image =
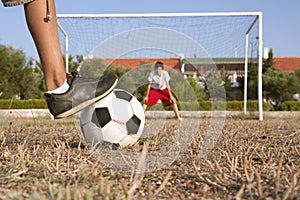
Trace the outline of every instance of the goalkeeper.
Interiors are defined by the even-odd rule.
[[[180,116],[178,108],[176,103],[176,99],[173,96],[169,85],[170,77],[168,72],[164,70],[164,65],[161,61],[157,61],[154,66],[154,70],[150,72],[149,76],[148,77],[148,86],[146,96],[144,99],[144,102],[143,107],[145,112],[146,110],[148,105],[153,106],[157,104],[158,100],[161,100],[164,107],[171,105],[172,105],[177,120],[183,120]]]

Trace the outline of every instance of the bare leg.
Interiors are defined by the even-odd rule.
[[[144,112],[146,111],[147,107],[147,105],[145,104],[143,104],[143,108]]]
[[[172,104],[172,105],[176,118],[180,118],[180,116],[177,104],[175,103]]]
[[[36,46],[43,68],[46,84],[47,90],[51,90],[55,89],[63,84],[66,78],[66,72],[64,67],[64,63],[61,52],[58,35],[55,6],[54,4],[54,0],[48,0],[49,4],[49,9],[51,16],[51,20],[49,21],[45,20],[47,12],[47,2],[44,0],[36,0],[31,2],[24,5],[25,14],[28,28],[31,34]]]

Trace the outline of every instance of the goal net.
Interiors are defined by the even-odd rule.
[[[206,132],[199,153],[200,157],[206,156],[213,148],[222,134],[226,107],[226,93],[220,71],[225,70],[227,74],[234,73],[238,76],[243,76],[247,79],[248,63],[255,64],[258,69],[259,113],[262,120],[261,78],[262,50],[261,13],[167,13],[163,14],[136,14],[58,15],[61,43],[68,62],[68,55],[80,55],[85,58],[79,68],[81,73],[86,69],[93,69],[91,74],[102,73],[105,68],[109,66],[131,68],[120,79],[117,87],[128,91],[132,93],[143,85],[147,85],[147,79],[155,61],[162,61],[169,72],[171,77],[171,89],[180,103],[181,112],[185,110],[199,110],[197,96],[184,77],[190,76],[200,83],[204,78],[205,86],[209,93],[212,104],[212,110],[208,116],[210,121],[208,126],[199,128],[200,124],[198,118],[187,119],[175,124],[172,130],[168,130],[167,140],[157,138],[162,137],[161,133],[167,123],[172,123],[172,120],[162,120],[168,118],[164,112],[147,112],[153,114],[144,129],[142,138],[156,138],[155,141],[166,141],[152,150],[147,150],[147,157],[145,152],[121,150],[121,153],[111,151],[107,154],[102,149],[98,156],[108,165],[125,170],[132,170],[133,163],[139,171],[140,163],[144,163],[145,171],[151,171],[163,168],[177,159],[181,152],[185,151],[199,130]],[[245,89],[244,102],[246,106],[247,94]],[[121,162],[128,157],[128,162]],[[188,112],[196,113],[199,118],[199,112]],[[245,88],[247,88],[247,81],[245,81]]]
[[[166,65],[185,77],[188,76],[194,77],[198,81],[203,77],[210,73],[220,72],[220,70],[225,70],[230,75],[243,77],[247,80],[248,63],[257,65],[258,73],[261,73],[262,58],[262,13],[258,12],[240,13],[173,13],[151,14],[94,14],[69,15],[60,14],[57,16],[60,30],[60,36],[62,48],[66,56],[71,55],[81,55],[86,59],[101,59],[105,65],[121,66],[126,67],[135,68],[137,63],[152,63],[156,60],[162,60]],[[213,76],[218,81],[211,81],[209,89],[212,96],[216,96],[213,100],[225,100],[226,96],[224,90],[216,90],[215,85],[222,85],[220,75],[220,74]],[[258,74],[259,119],[262,119],[262,111],[261,74]],[[246,113],[247,89],[247,81],[245,81],[244,102],[244,110]]]

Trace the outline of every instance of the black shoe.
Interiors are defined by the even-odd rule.
[[[116,75],[112,74],[106,74],[99,78],[85,78],[81,77],[75,73],[67,74],[67,81],[70,86],[67,92],[61,94],[45,93],[46,100],[50,112],[56,119],[60,118],[64,118],[72,115],[78,112],[86,107],[103,98],[109,94],[113,90],[117,83],[118,79]]]

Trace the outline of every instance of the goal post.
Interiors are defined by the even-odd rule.
[[[247,90],[248,64],[249,50],[248,52],[249,46],[249,34],[252,29],[257,22],[258,20],[258,41],[257,41],[259,46],[258,49],[258,92],[259,112],[259,120],[263,120],[263,114],[262,85],[262,48],[263,50],[262,43],[262,12],[258,13],[257,12],[257,16],[254,20],[245,34],[245,65],[244,72],[245,70],[244,77],[244,114],[248,113],[247,112]]]
[[[244,85],[244,112],[247,113],[247,82],[248,62],[255,60],[257,66],[258,76],[258,106],[259,120],[263,120],[262,77],[262,12],[214,12],[212,13],[152,13],[130,14],[57,14],[61,41],[66,58],[70,55],[81,55],[85,57],[93,57],[96,55],[103,58],[178,58],[182,64],[180,67],[187,67],[179,70],[183,73],[187,73],[188,68],[187,63],[193,65],[197,73],[203,75],[202,70],[211,65],[212,63],[219,67],[223,64],[232,71],[237,71],[239,76],[244,76],[245,80]],[[202,63],[209,58],[209,66]],[[238,68],[243,65],[243,71]],[[66,59],[66,66],[68,66],[68,59]]]

